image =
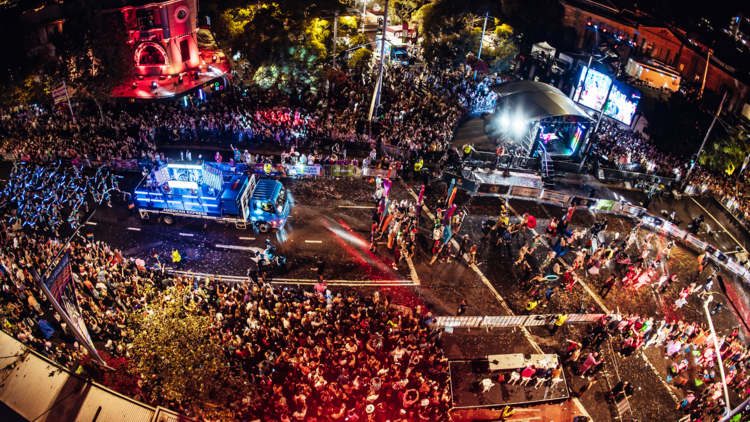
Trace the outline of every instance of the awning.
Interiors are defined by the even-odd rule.
[[[512,81],[493,86],[492,89],[499,95],[498,103],[506,101],[514,113],[518,113],[528,122],[540,120],[551,117],[564,116],[574,116],[590,120],[589,115],[559,90],[548,84],[530,81]]]

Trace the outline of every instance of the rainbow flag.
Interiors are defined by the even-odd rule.
[[[154,254],[153,257],[158,259],[159,258],[159,254]]]
[[[89,239],[93,239],[94,236],[93,233],[90,233],[85,236]]]

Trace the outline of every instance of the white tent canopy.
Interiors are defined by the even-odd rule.
[[[531,52],[532,56],[542,55],[543,52],[543,57],[554,57],[556,49],[551,46],[546,42],[539,42],[541,43],[533,44]]]

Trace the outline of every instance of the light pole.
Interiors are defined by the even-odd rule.
[[[336,68],[337,42],[337,25],[338,21],[339,13],[338,11],[335,12],[334,21],[334,25],[333,46],[333,66],[334,70]]]
[[[377,108],[380,104],[380,94],[382,87],[383,69],[385,45],[387,33],[387,24],[388,14],[389,0],[386,0],[385,5],[383,27],[380,52],[379,73],[378,80],[369,112],[368,121],[372,121],[373,113],[376,112]]]
[[[362,32],[364,35],[365,31],[365,26],[366,14],[366,10],[367,0],[362,0],[363,6],[362,25]]]
[[[478,61],[481,60],[481,54],[483,45],[483,41],[486,29],[487,21],[489,17],[488,12],[488,10],[485,14],[484,21],[481,38],[480,40],[480,44],[478,52],[477,59]],[[477,75],[477,70],[475,70],[474,77],[475,80]]]
[[[725,400],[725,415],[730,413],[730,406],[728,390],[725,377],[719,344],[718,343],[717,334],[714,327],[708,307],[708,305],[713,299],[713,295],[716,292],[703,292],[702,296],[708,296],[703,305],[709,325],[713,339],[713,342],[720,372],[724,394]]]

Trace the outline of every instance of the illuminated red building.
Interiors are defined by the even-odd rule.
[[[197,0],[169,0],[163,2],[142,4],[138,1],[125,1],[130,4],[119,9],[122,13],[126,29],[129,33],[129,42],[134,46],[134,57],[138,70],[138,75],[149,76],[174,75],[198,68],[202,63],[199,52],[197,37],[198,23]]]
[[[146,0],[120,0],[121,7],[111,8],[105,11],[113,13],[121,13],[129,36],[128,42],[132,47],[139,80],[131,85],[117,90],[114,95],[118,97],[145,99],[159,99],[179,96],[196,88],[214,87],[210,89],[223,88],[226,84],[226,76],[231,68],[229,61],[218,47],[209,30],[200,28],[198,22],[198,0],[168,0],[160,2],[154,2]]]

